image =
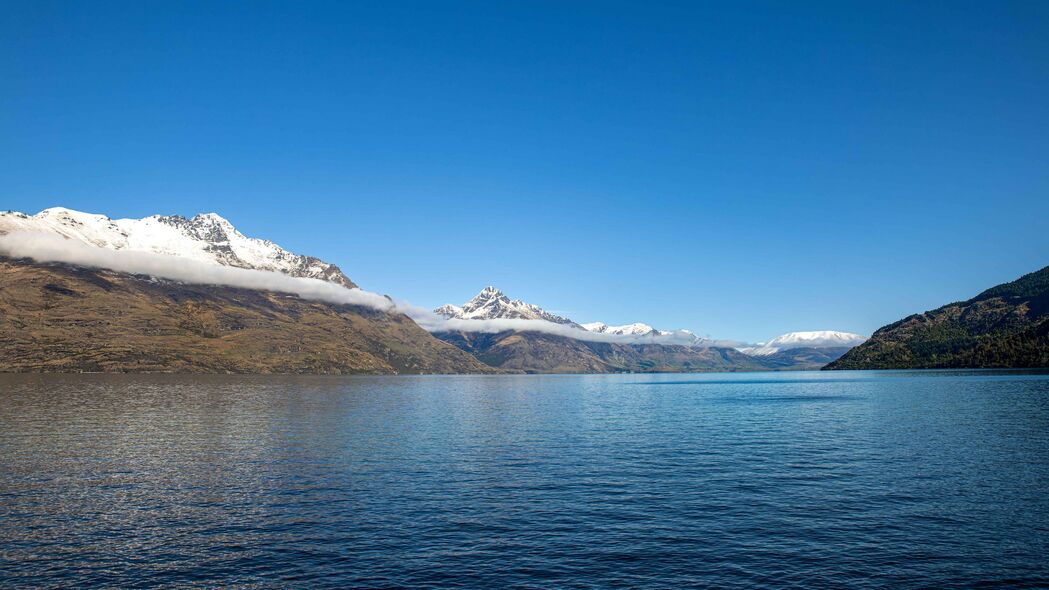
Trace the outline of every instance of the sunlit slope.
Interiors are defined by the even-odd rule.
[[[1049,367],[1049,266],[1011,282],[996,286],[966,301],[949,304],[934,310],[911,316],[877,330],[867,342],[851,350],[825,368],[833,369],[954,368],[971,367]]]
[[[0,259],[0,370],[27,372],[83,372],[296,373],[356,373],[379,374],[408,373],[481,373],[493,370],[455,347],[435,339],[406,316],[359,306],[329,304],[272,292],[216,286],[183,284],[112,272]]]

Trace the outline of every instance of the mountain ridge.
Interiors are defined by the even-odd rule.
[[[485,364],[499,369],[527,373],[590,373],[752,371],[768,368],[759,362],[731,348],[705,347],[665,344],[595,342],[539,332],[504,331],[499,333],[457,332],[436,333],[435,336],[472,354]]]
[[[878,329],[867,342],[853,349],[824,368],[828,370],[860,369],[1049,367],[1049,266],[1016,279],[984,290],[969,300],[950,303],[929,311],[911,315]]]
[[[669,331],[658,330],[647,324],[639,322],[628,324],[615,326],[606,324],[603,322],[591,322],[579,325],[590,332],[623,335],[669,335]]]
[[[204,213],[188,218],[177,215],[154,215],[139,219],[112,219],[105,215],[86,213],[62,207],[51,207],[33,215],[17,212],[0,212],[0,233],[37,232],[54,234],[106,249],[145,252],[177,256],[210,264],[279,272],[295,277],[320,279],[350,288],[358,286],[335,265],[313,257],[293,253],[268,240],[246,237],[227,220],[216,213]]]

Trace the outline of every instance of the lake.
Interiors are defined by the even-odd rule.
[[[808,588],[1049,587],[1049,375],[1032,372],[938,371],[668,375],[379,377],[0,375],[0,587],[151,587],[155,586],[553,588],[803,587]]]

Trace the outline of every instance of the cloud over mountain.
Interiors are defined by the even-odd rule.
[[[543,319],[508,318],[476,319],[449,318],[404,302],[396,303],[386,296],[320,279],[289,276],[283,273],[235,267],[170,255],[128,250],[113,250],[54,234],[37,232],[11,232],[0,235],[0,255],[12,258],[28,258],[38,262],[57,262],[93,268],[100,268],[193,284],[208,284],[289,293],[303,298],[338,304],[361,305],[385,311],[405,313],[429,332],[463,331],[468,332],[495,333],[509,330],[540,332],[589,341],[624,343],[665,343],[688,344],[688,338],[675,339],[670,336],[622,335],[590,332],[572,324],[557,323]]]
[[[767,355],[793,347],[852,346],[864,340],[860,335],[836,332],[798,332],[756,346],[737,341],[705,339],[688,330],[660,330],[642,322],[613,327],[601,322],[582,324],[518,299],[511,299],[491,285],[463,305],[445,305],[431,311],[356,287],[336,266],[313,257],[292,253],[269,241],[245,236],[217,214],[202,214],[189,218],[156,215],[141,219],[118,219],[56,207],[31,215],[14,212],[0,213],[0,255],[114,270],[192,284],[208,284],[274,291],[329,303],[359,305],[406,315],[432,333],[463,332],[491,334],[508,331],[545,333],[583,341],[628,344],[655,344],[737,348],[752,355]]]
[[[548,333],[585,341],[630,344],[668,344],[698,346],[714,346],[712,342],[686,330],[667,331],[654,329],[650,326],[638,323],[625,326],[608,326],[600,322],[579,324],[570,319],[549,312],[539,306],[516,299],[512,300],[494,286],[487,286],[469,301],[460,306],[449,304],[439,307],[431,312],[438,318],[418,317],[415,321],[432,326],[431,332],[463,331],[492,333],[510,330]]]
[[[319,279],[295,277],[277,272],[231,267],[176,256],[136,251],[108,249],[52,234],[33,232],[14,232],[0,235],[0,255],[12,258],[28,258],[38,262],[58,262],[93,268],[103,268],[120,272],[143,275],[193,284],[209,284],[290,293],[306,299],[319,300],[337,304],[361,305],[387,311],[395,309],[394,303],[385,296]]]

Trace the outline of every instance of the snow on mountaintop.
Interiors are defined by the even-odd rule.
[[[854,347],[865,341],[867,337],[857,334],[833,331],[803,331],[784,334],[758,346],[739,349],[740,351],[753,356],[767,356],[785,350],[796,348],[819,348]]]
[[[580,325],[588,331],[600,333],[638,335],[657,334],[669,334],[669,332],[660,331],[647,324],[641,323],[635,323],[618,326],[611,326],[601,322],[585,323]]]
[[[631,337],[651,337],[645,342],[662,342],[680,344],[697,344],[707,341],[686,330],[668,331],[658,330],[647,324],[637,323],[618,326],[610,326],[602,322],[594,322],[581,325],[567,318],[550,313],[538,306],[519,300],[511,300],[497,288],[488,285],[479,294],[462,306],[447,304],[435,309],[434,313],[446,318],[470,320],[513,319],[544,320],[577,328],[588,332]]]
[[[488,285],[476,296],[462,306],[457,306],[449,304],[436,308],[433,312],[448,318],[459,319],[517,319],[544,320],[559,324],[576,326],[575,322],[566,318],[550,313],[535,305],[527,303],[519,299],[511,300],[497,288]]]
[[[115,250],[138,251],[177,256],[212,264],[278,272],[296,277],[317,278],[348,287],[356,287],[336,266],[313,257],[294,254],[269,241],[244,236],[227,220],[215,213],[199,214],[189,219],[177,215],[167,216],[155,215],[141,219],[111,219],[106,216],[81,212],[55,206],[32,216],[16,212],[0,213],[0,233],[21,231],[51,233],[99,247]]]

